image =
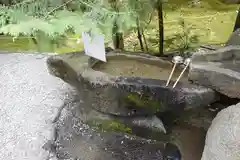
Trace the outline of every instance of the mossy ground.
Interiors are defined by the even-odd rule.
[[[180,18],[183,18],[186,24],[193,27],[192,34],[199,36],[199,42],[194,45],[207,44],[221,44],[226,42],[232,31],[237,13],[236,12],[238,5],[226,5],[221,3],[217,0],[200,0],[195,2],[199,2],[192,6],[189,6],[189,0],[169,0],[169,2],[164,5],[164,23],[165,39],[167,39],[174,35],[174,34],[182,32],[180,27],[178,23]],[[13,42],[11,37],[0,36],[0,50],[15,51],[36,51],[36,46],[27,38],[20,38]],[[149,47],[152,51],[157,51],[157,39],[158,34],[157,30],[158,26],[157,21],[157,17],[154,18],[149,26],[145,31],[146,36]],[[66,45],[56,49],[54,52],[61,53],[79,50],[83,50],[83,44],[76,44],[76,36],[71,36]],[[136,34],[134,33],[128,33],[125,40],[126,50],[140,50]],[[165,51],[170,49],[166,46],[165,46]]]

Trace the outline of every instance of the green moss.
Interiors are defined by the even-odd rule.
[[[137,107],[145,108],[150,111],[155,113],[156,112],[160,111],[160,110],[162,106],[161,101],[155,100],[154,100],[152,96],[144,95],[140,95],[136,93],[131,93],[126,97],[124,98],[126,102],[133,104],[136,108]]]
[[[132,129],[128,127],[120,122],[116,120],[110,120],[96,119],[92,119],[94,120],[90,120],[86,122],[87,124],[95,129],[99,130],[100,131],[112,131],[116,132],[127,133],[131,134],[132,133]]]

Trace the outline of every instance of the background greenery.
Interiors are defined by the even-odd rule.
[[[71,51],[82,50],[83,46],[82,42],[79,44],[75,43],[82,32],[91,29],[95,32],[104,34],[106,39],[106,45],[113,44],[114,24],[118,27],[117,32],[123,35],[125,50],[137,51],[141,50],[138,37],[138,26],[135,19],[139,20],[140,27],[144,32],[147,45],[147,51],[152,52],[158,52],[159,41],[158,26],[158,20],[157,11],[155,7],[157,0],[100,0],[96,1],[92,0],[85,0],[59,1],[55,2],[46,0],[22,0],[14,1],[2,0],[0,8],[0,30],[4,35],[0,35],[0,50],[15,51],[42,51],[62,53]],[[235,4],[231,5],[225,4],[218,0],[170,0],[162,2],[163,6],[164,38],[164,51],[179,49],[181,51],[196,47],[202,44],[221,44],[226,42],[233,29],[237,14],[236,10],[240,6]],[[146,46],[144,43],[144,51],[146,51]]]

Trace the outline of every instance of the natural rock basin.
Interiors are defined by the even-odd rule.
[[[77,53],[70,53],[57,56],[54,56],[48,59],[48,67],[51,74],[62,79],[68,83],[78,88],[80,94],[87,104],[91,106],[96,110],[114,115],[121,115],[125,116],[138,115],[142,115],[146,113],[146,110],[150,114],[157,113],[155,112],[170,110],[204,106],[210,104],[216,100],[215,92],[210,89],[196,85],[193,85],[189,83],[180,83],[173,89],[165,86],[167,80],[130,76],[116,76],[103,72],[94,70],[91,68],[97,68],[99,60],[89,59],[85,56]],[[144,62],[149,62],[161,65],[161,71],[165,67],[171,68],[172,64],[168,61],[155,57],[147,55],[129,55],[121,53],[109,53],[107,58],[113,57],[117,58],[126,56],[130,60],[135,59]],[[163,79],[167,78],[166,74],[161,75],[161,73],[155,73],[155,75],[160,75]],[[127,67],[129,66],[125,65],[123,66]],[[150,76],[153,76],[151,72]]]
[[[168,78],[171,72],[173,66],[174,65],[167,61],[162,61],[162,62],[145,59],[135,58],[130,58],[126,56],[122,55],[118,55],[120,56],[108,56],[107,63],[103,62],[99,62],[92,67],[95,70],[107,73],[116,76],[117,76],[140,77],[164,80],[168,80]],[[172,78],[174,81],[179,76],[183,68],[177,67]],[[180,80],[181,81],[187,81],[187,71]]]
[[[184,128],[179,125],[172,126],[172,132],[167,134],[161,119],[157,116],[159,112],[165,114],[166,111],[173,112],[180,116],[183,110],[190,108],[200,108],[216,101],[216,97],[215,92],[210,89],[196,85],[193,85],[183,79],[174,89],[165,86],[167,77],[171,71],[172,64],[168,61],[160,58],[142,54],[134,54],[114,53],[107,53],[108,62],[104,64],[96,60],[77,53],[69,53],[50,57],[47,62],[50,73],[55,76],[60,78],[75,87],[79,92],[79,97],[81,101],[81,105],[75,109],[78,110],[73,113],[78,119],[87,124],[94,129],[106,132],[112,131],[119,133],[130,134],[135,136],[159,141],[158,142],[162,154],[170,150],[160,147],[168,142],[176,143],[176,145],[180,147],[184,160],[196,160],[200,159],[205,135],[205,129],[198,129],[190,125],[183,124]],[[64,125],[69,118],[65,120],[59,128],[60,137],[58,138],[63,146],[64,150],[74,150],[76,146],[83,146],[82,142],[77,142],[79,138],[77,133],[67,126]],[[60,136],[66,134],[74,135],[75,143],[68,144],[68,140],[64,140]],[[70,154],[79,157],[81,154],[74,151]],[[190,135],[194,137],[192,140],[194,144],[188,141]],[[149,72],[153,66],[155,73]],[[62,154],[66,151],[59,150]],[[141,139],[139,140],[133,143],[139,143]],[[174,116],[171,120],[175,120]],[[106,145],[105,142],[101,145]]]

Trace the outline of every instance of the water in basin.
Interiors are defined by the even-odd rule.
[[[98,63],[92,67],[95,70],[100,71],[111,74],[111,75],[120,76],[126,76],[137,77],[150,78],[163,80],[167,80],[171,72],[173,66],[174,65],[168,62],[155,61],[137,58],[133,59],[129,58],[130,57],[119,56],[115,56],[113,57],[108,57],[107,62],[107,63],[102,62]],[[172,80],[176,80],[177,78],[180,74],[182,70],[181,68],[177,67],[175,70]],[[183,76],[180,81],[187,81],[187,71]]]

